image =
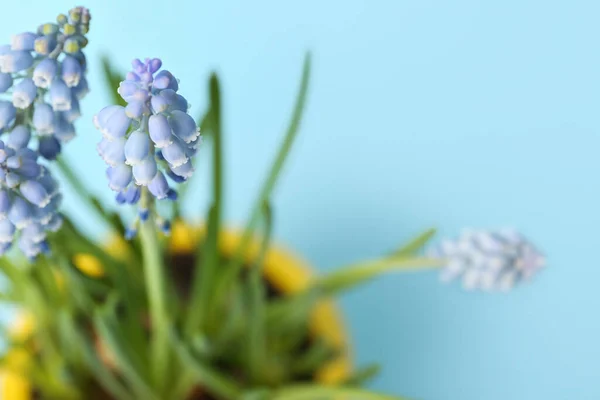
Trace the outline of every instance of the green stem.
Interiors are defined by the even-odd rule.
[[[352,288],[366,281],[374,278],[384,273],[395,271],[413,271],[426,269],[439,268],[444,265],[444,260],[435,258],[412,257],[406,258],[401,258],[391,257],[365,262],[350,265],[339,269],[317,280],[315,284],[327,295],[335,295],[342,291]]]
[[[205,317],[209,311],[210,299],[214,280],[218,266],[219,257],[218,250],[218,239],[221,222],[221,203],[223,187],[223,178],[221,115],[221,105],[219,83],[217,77],[214,73],[211,77],[209,90],[210,104],[209,114],[211,119],[212,135],[212,148],[213,152],[212,159],[213,164],[212,193],[212,202],[207,221],[208,225],[206,241],[196,254],[196,262],[186,327],[186,336],[191,336],[196,330],[204,328]]]
[[[166,280],[160,244],[158,240],[157,232],[154,217],[151,210],[149,218],[145,221],[141,223],[140,234],[141,239],[144,264],[144,271],[151,319],[152,339],[151,350],[154,378],[162,390],[168,368],[169,348],[168,340],[169,324],[169,319],[167,305],[167,293]]]
[[[199,386],[206,388],[209,393],[214,394],[217,398],[231,400],[236,400],[241,398],[241,391],[234,379],[220,374],[210,363],[206,363],[194,357],[176,335],[174,332],[170,336],[173,343],[173,346],[185,368],[183,372],[186,376],[193,377],[194,382],[198,383]]]
[[[242,261],[250,244],[254,230],[261,217],[263,206],[268,200],[273,190],[280,172],[293,144],[298,132],[304,106],[306,100],[310,75],[310,69],[311,61],[310,54],[307,54],[304,64],[303,71],[299,93],[295,104],[294,111],[283,142],[270,169],[268,176],[253,207],[251,214],[233,258],[224,271],[222,277],[215,290],[215,294],[213,298],[215,304],[220,304],[220,302],[225,296],[230,285],[234,282],[242,267]]]
[[[248,284],[249,297],[248,302],[249,319],[247,357],[248,355],[248,369],[250,377],[256,382],[260,382],[266,370],[265,363],[267,348],[265,329],[266,315],[266,289],[263,277],[263,269],[264,261],[270,242],[272,230],[272,214],[270,206],[267,202],[263,207],[263,212],[265,223],[263,238],[256,261],[251,267]]]
[[[272,396],[271,400],[325,400],[344,399],[377,400],[407,400],[404,398],[381,394],[353,388],[338,387],[334,387],[314,385],[300,385],[282,389],[278,391]]]

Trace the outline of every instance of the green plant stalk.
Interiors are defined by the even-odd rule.
[[[113,310],[108,310],[112,314],[107,314],[107,310],[100,310],[95,313],[94,320],[95,327],[99,335],[113,355],[121,373],[132,389],[136,393],[136,397],[151,400],[159,400],[160,397],[157,392],[151,388],[147,381],[148,377],[148,371],[143,371],[144,367],[143,361],[139,354],[132,352],[130,348],[123,340],[124,338],[118,330],[118,325],[114,319]],[[107,303],[111,302],[108,299]]]
[[[287,130],[285,137],[281,146],[272,165],[267,178],[254,205],[248,222],[245,228],[239,245],[231,261],[226,267],[217,285],[213,299],[212,309],[215,309],[213,304],[219,304],[225,297],[230,285],[235,281],[242,267],[242,260],[250,244],[254,230],[261,217],[263,204],[268,201],[277,181],[278,176],[289,153],[297,135],[307,95],[310,73],[311,57],[308,53],[305,58],[300,88],[294,109],[293,115]]]
[[[437,232],[435,228],[431,228],[422,233],[404,245],[393,253],[392,256],[397,257],[411,256],[423,249],[426,245],[433,237]]]
[[[401,397],[386,395],[353,388],[338,387],[315,385],[299,385],[280,389],[274,393],[270,400],[330,400],[342,399],[371,400],[408,400]]]
[[[249,300],[249,314],[248,341],[247,348],[248,366],[249,374],[255,382],[260,382],[262,377],[266,371],[265,361],[267,352],[266,339],[266,289],[262,274],[265,256],[269,246],[272,230],[272,214],[270,205],[267,203],[263,206],[264,228],[263,238],[258,256],[250,271],[248,284]]]
[[[154,379],[161,391],[164,387],[168,369],[169,355],[169,345],[168,334],[170,323],[167,305],[167,293],[166,280],[161,249],[157,234],[157,230],[153,214],[154,210],[149,207],[150,213],[148,219],[141,223],[140,234],[144,264],[144,271],[151,321],[152,338],[151,351],[153,374]],[[144,189],[143,196],[148,197],[147,189]]]
[[[212,145],[213,153],[212,157],[213,167],[212,190],[212,205],[209,211],[207,237],[204,244],[201,248],[202,254],[197,253],[194,275],[186,325],[186,336],[191,337],[197,329],[204,330],[205,317],[209,311],[211,293],[219,259],[218,248],[218,240],[221,223],[222,194],[223,188],[222,136],[221,125],[221,105],[219,84],[217,76],[213,73],[210,80],[209,94],[210,100],[210,109],[209,114],[211,118],[212,134]]]
[[[121,81],[125,79],[125,74],[118,71],[111,65],[110,58],[108,55],[103,55],[101,58],[102,68],[106,82],[111,89],[110,94],[112,102],[117,105],[126,106],[127,104],[125,100],[119,95],[117,91]]]
[[[94,374],[99,383],[103,385],[104,389],[119,400],[133,400],[133,396],[128,391],[125,387],[113,373],[108,366],[99,359],[95,348],[92,342],[87,339],[74,322],[74,318],[72,314],[68,313],[64,319],[65,329],[70,331],[74,343],[81,351],[84,362]]]
[[[173,331],[171,331],[170,339],[176,352],[186,369],[185,373],[195,377],[195,381],[207,389],[210,393],[215,395],[219,398],[230,400],[236,400],[240,399],[242,393],[241,389],[237,386],[236,382],[222,375],[208,364],[206,364],[194,357]]]
[[[444,265],[444,260],[435,258],[411,257],[405,257],[401,258],[391,257],[351,265],[342,268],[316,280],[314,284],[324,295],[332,296],[349,289],[376,277],[384,273],[395,271],[413,271],[427,269],[439,268]]]

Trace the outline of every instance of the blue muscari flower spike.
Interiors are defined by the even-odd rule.
[[[26,147],[29,139],[29,133],[26,127],[18,126],[11,132],[8,143],[0,141],[0,255],[9,250],[13,243],[18,242],[18,246],[27,257],[32,258],[47,250],[46,236],[49,231],[55,231],[60,228],[62,220],[58,212],[61,200],[57,182],[51,176],[48,169],[38,163],[38,153]]]
[[[94,124],[104,137],[97,147],[99,154],[108,165],[107,175],[111,189],[117,191],[117,202],[121,204],[128,203],[132,188],[140,188],[156,199],[177,199],[176,192],[170,185],[183,182],[191,177],[194,171],[191,160],[201,142],[199,130],[193,118],[187,113],[188,101],[178,93],[179,83],[172,73],[166,70],[160,70],[162,64],[161,60],[156,58],[143,61],[137,59],[132,62],[132,70],[120,84],[118,92],[127,103],[126,107],[115,105],[104,107],[94,118]],[[134,203],[138,201],[140,196],[138,190]]]
[[[73,123],[80,115],[79,102],[89,91],[85,77],[86,69],[85,57],[81,51],[87,44],[86,35],[89,29],[90,17],[88,9],[77,7],[69,11],[68,15],[59,15],[56,23],[43,24],[35,31],[14,35],[8,45],[0,45],[0,209],[0,256],[16,243],[27,257],[31,258],[48,251],[47,232],[59,229],[62,219],[58,211],[62,198],[57,182],[46,167],[39,163],[39,155],[48,160],[55,160],[61,149],[61,145],[69,141],[75,134]]]
[[[528,240],[513,230],[497,231],[477,231],[467,230],[455,240],[445,240],[430,252],[431,256],[445,259],[445,265],[441,273],[441,280],[448,281],[462,278],[464,288],[470,290],[478,289],[487,291],[500,290],[505,291],[510,289],[518,282],[529,279],[545,266],[545,259]]]
[[[68,15],[60,14],[55,23],[41,24],[36,31],[20,33],[12,37],[10,44],[0,46],[0,93],[5,93],[12,87],[11,108],[0,98],[0,131],[9,132],[15,124],[25,124],[31,131],[32,136],[37,139],[31,142],[43,157],[50,160],[54,159],[61,150],[61,146],[72,138],[75,132],[71,124],[80,116],[78,101],[88,93],[88,86],[85,78],[86,62],[82,50],[87,44],[87,34],[91,17],[88,10],[82,7],[76,7],[69,11]]]

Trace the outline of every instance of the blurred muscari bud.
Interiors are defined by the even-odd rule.
[[[13,84],[13,79],[11,74],[7,73],[0,73],[0,93],[3,93],[7,91]]]
[[[4,49],[0,49],[0,72],[7,73],[17,73],[26,69],[32,66],[34,59],[29,51],[21,50],[7,50],[5,45]]]
[[[33,51],[35,41],[39,36],[38,34],[30,32],[27,32],[12,36],[11,43],[11,50],[20,50]]]
[[[15,119],[16,115],[16,110],[14,106],[11,102],[0,100],[0,130],[5,129],[10,126]]]
[[[446,281],[462,279],[463,287],[468,290],[478,290],[492,291],[496,290],[507,291],[519,282],[529,279],[545,265],[545,259],[528,240],[516,232],[508,230],[500,231],[475,231],[467,230],[454,240],[445,240],[430,252],[431,256],[444,259],[445,265],[441,272],[441,280]]]
[[[16,108],[21,109],[26,109],[32,104],[36,97],[37,93],[37,88],[34,82],[31,78],[24,78],[14,87],[13,92],[12,98],[13,104]]]
[[[195,155],[197,147],[201,143],[200,132],[194,120],[187,112],[187,100],[175,92],[180,88],[178,82],[170,72],[165,70],[159,71],[162,65],[161,59],[147,59],[143,62],[137,59],[132,62],[133,69],[121,83],[118,91],[122,98],[128,103],[126,107],[116,105],[105,107],[94,118],[94,123],[103,135],[103,139],[97,147],[99,154],[110,167],[107,172],[110,187],[119,193],[116,200],[120,203],[126,203],[130,188],[136,185],[146,189],[156,199],[176,199],[176,194],[165,177],[171,177],[172,183],[179,183],[191,177],[193,170],[191,158]]]
[[[54,80],[56,76],[57,72],[57,63],[55,59],[45,58],[38,63],[33,72],[33,80],[36,86],[43,89],[47,89]]]
[[[85,77],[86,61],[84,54],[79,50],[88,43],[85,35],[88,31],[90,18],[89,11],[83,7],[75,7],[66,14],[60,14],[54,23],[41,24],[36,32],[25,32],[13,36],[9,45],[0,46],[0,93],[6,92],[12,87],[12,104],[0,99],[0,132],[10,130],[15,122],[26,126],[29,130],[30,134],[37,137],[37,150],[45,159],[54,160],[61,149],[61,145],[70,140],[75,133],[72,123],[81,115],[79,102],[89,91]]]
[[[30,133],[26,127],[19,125],[10,132],[6,143],[0,139],[0,256],[9,250],[14,242],[18,242],[18,247],[28,258],[35,258],[39,253],[48,251],[48,246],[46,240],[47,232],[59,230],[62,220],[58,212],[61,200],[57,182],[50,174],[49,170],[38,163],[38,153],[28,148]]]

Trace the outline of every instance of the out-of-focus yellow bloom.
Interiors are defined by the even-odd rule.
[[[10,400],[30,400],[32,391],[30,382],[26,379],[26,375],[31,356],[25,349],[19,348],[8,350],[4,362],[0,368],[0,375],[1,383],[0,398]],[[35,326],[33,318],[30,314],[24,314],[20,315],[10,331],[10,336],[17,341],[23,341],[32,335]]]

